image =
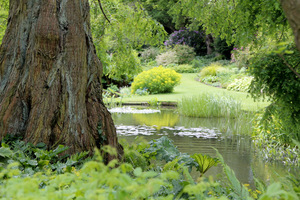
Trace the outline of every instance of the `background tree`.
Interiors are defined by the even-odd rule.
[[[267,39],[272,38],[279,40],[287,39],[291,32],[279,1],[275,0],[267,1],[260,0],[256,1],[246,0],[248,1],[236,0],[221,0],[213,2],[209,0],[196,1],[190,0],[179,0],[177,4],[173,6],[172,10],[169,12],[176,16],[179,13],[191,19],[191,27],[195,27],[202,25],[205,29],[207,33],[210,33],[215,36],[219,36],[227,41],[228,43],[240,46],[245,46],[251,43],[263,44]]]
[[[145,12],[143,7],[140,4],[129,1],[116,0],[106,1],[102,1],[103,7],[107,16],[110,20],[110,24],[105,18],[100,11],[97,0],[91,1],[91,18],[92,32],[98,57],[99,57],[103,65],[103,72],[105,76],[118,82],[123,82],[127,83],[132,81],[133,77],[142,71],[137,51],[146,45],[152,45],[153,46],[162,44],[165,38],[166,34],[163,26],[153,19]]]
[[[88,0],[74,1],[57,0],[37,1],[26,0],[22,1],[9,0],[9,12],[7,28],[0,50],[0,139],[7,135],[20,135],[26,141],[34,143],[43,142],[50,148],[62,144],[70,147],[69,153],[79,152],[84,150],[93,151],[93,148],[108,144],[118,149],[119,155],[123,151],[118,142],[116,132],[111,116],[102,102],[101,87],[102,66],[96,55],[90,28],[90,12]]]
[[[173,8],[171,12],[175,15],[178,13],[183,14],[193,20],[190,26],[204,26],[206,31],[214,35],[220,35],[221,39],[225,39],[229,43],[237,45],[241,47],[247,47],[251,46],[251,58],[248,67],[254,78],[252,82],[250,91],[253,97],[258,98],[267,96],[272,103],[266,110],[264,119],[267,123],[280,124],[282,132],[280,137],[284,143],[291,143],[291,138],[300,141],[300,133],[299,129],[300,117],[300,98],[299,94],[300,86],[300,58],[292,38],[293,32],[298,50],[300,50],[299,42],[300,18],[300,0],[279,1],[275,0],[270,1],[230,0],[221,0],[213,2],[209,0],[198,1],[188,0],[180,0]]]

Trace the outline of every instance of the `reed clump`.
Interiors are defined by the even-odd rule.
[[[179,111],[182,114],[186,116],[195,117],[216,117],[235,118],[239,116],[242,112],[241,106],[241,102],[227,95],[223,95],[209,94],[204,93],[197,96],[187,97],[183,97],[181,101],[180,101],[178,105]]]

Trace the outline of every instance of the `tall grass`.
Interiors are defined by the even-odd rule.
[[[241,102],[227,95],[217,95],[204,93],[197,96],[187,97],[183,97],[181,101],[180,101],[178,105],[179,111],[182,114],[186,116],[195,117],[220,117],[233,118],[237,117],[242,113],[241,106]]]

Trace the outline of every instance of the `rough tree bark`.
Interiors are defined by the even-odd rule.
[[[90,31],[89,10],[89,0],[10,0],[8,23],[7,29],[0,50],[0,139],[9,134],[23,136],[24,140],[32,143],[45,142],[49,148],[62,144],[70,147],[68,154],[85,150],[92,152],[95,147],[108,144],[117,148],[119,153],[122,154],[122,149],[118,142],[114,125],[110,115],[103,103],[101,93],[101,86],[102,66],[96,55]]]
[[[281,4],[287,18],[290,24],[294,34],[295,38],[295,42],[298,50],[300,51],[300,0],[281,0]]]

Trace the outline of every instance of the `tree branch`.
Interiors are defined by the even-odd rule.
[[[100,0],[98,0],[99,5],[102,12],[106,20],[110,23],[110,21],[107,17],[104,11]]]
[[[285,59],[282,54],[278,54],[279,56],[284,62],[289,69],[300,79],[300,74],[298,73],[297,72],[291,65],[289,65]]]

